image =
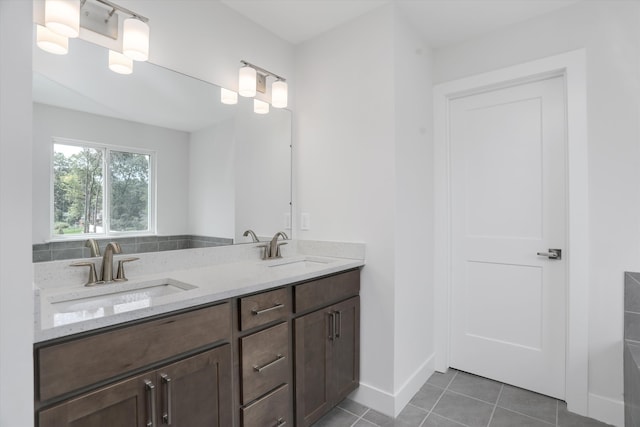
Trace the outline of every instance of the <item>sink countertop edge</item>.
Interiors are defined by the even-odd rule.
[[[135,310],[58,326],[44,327],[43,317],[47,316],[52,317],[54,313],[50,303],[42,301],[43,298],[63,292],[77,290],[78,287],[59,289],[49,291],[36,288],[34,293],[35,303],[35,319],[34,344],[129,322],[201,305],[214,303],[242,295],[263,291],[278,287],[364,266],[364,260],[332,257],[321,257],[331,261],[315,267],[309,271],[295,272],[269,268],[269,261],[247,261],[162,273],[131,279],[131,283],[167,278],[192,285],[198,288],[156,298],[152,306]],[[288,259],[295,263],[297,258],[303,261],[305,257],[295,256]]]

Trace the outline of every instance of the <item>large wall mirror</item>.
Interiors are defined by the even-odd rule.
[[[53,210],[53,140],[58,139],[132,148],[154,153],[156,183],[153,196],[157,214],[154,227],[158,236],[193,235],[215,238],[231,243],[251,242],[242,232],[250,228],[260,236],[272,236],[275,232],[286,229],[291,216],[291,112],[285,109],[273,109],[266,116],[253,113],[253,100],[240,97],[237,105],[222,105],[218,86],[145,62],[135,62],[133,74],[122,75],[112,72],[107,65],[107,49],[79,39],[71,39],[69,53],[60,57],[33,47],[34,148],[33,153],[33,244],[64,238],[73,239],[72,235],[57,236],[52,226]]]

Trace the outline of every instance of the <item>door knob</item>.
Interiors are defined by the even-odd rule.
[[[562,255],[562,253],[561,249],[548,249],[548,252],[537,252],[538,257],[539,256],[544,256],[554,260],[560,260]]]

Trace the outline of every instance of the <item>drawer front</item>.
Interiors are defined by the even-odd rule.
[[[277,427],[287,425],[292,425],[289,419],[290,415],[290,407],[289,386],[285,385],[241,410],[242,416],[242,427]]]
[[[67,342],[38,349],[37,361],[39,380],[39,399],[43,401],[111,378],[212,343],[217,341],[230,339],[231,327],[231,312],[229,303],[222,304],[135,325]]]
[[[283,323],[240,339],[242,368],[242,404],[246,404],[257,398],[278,386],[288,382],[290,370],[288,323]]]
[[[360,270],[353,270],[344,273],[331,276],[305,283],[294,287],[295,309],[296,313],[318,308],[349,298],[358,294],[360,287]]]
[[[241,330],[246,330],[278,320],[285,319],[290,310],[290,306],[287,289],[283,288],[267,292],[241,298],[240,301],[240,320]]]

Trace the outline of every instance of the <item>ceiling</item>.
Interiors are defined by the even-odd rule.
[[[409,22],[422,34],[425,41],[435,48],[455,44],[474,37],[574,4],[582,0],[221,0],[223,3],[292,44],[302,43],[385,4],[396,3]]]

